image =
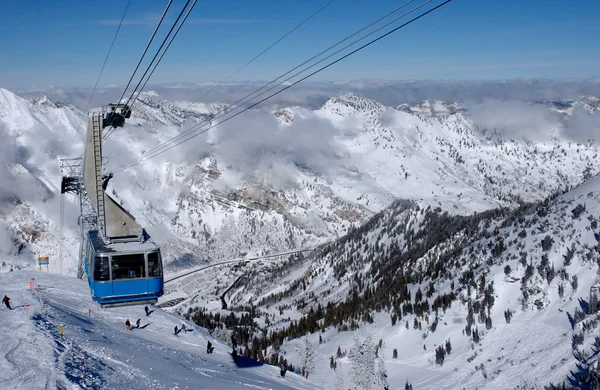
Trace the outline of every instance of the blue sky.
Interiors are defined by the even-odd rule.
[[[493,1],[489,0],[454,0],[442,8],[316,76],[314,80],[381,79],[403,80],[448,79],[563,78],[582,78],[600,76],[600,2],[589,0],[558,1],[552,0]],[[52,1],[31,0],[3,2],[0,29],[0,88],[25,88],[37,86],[87,87],[94,84],[127,2],[123,0]],[[220,81],[328,2],[330,0],[199,0],[196,7],[152,79],[151,83]],[[326,9],[236,76],[233,80],[271,80],[404,2],[387,0],[336,0]],[[167,0],[133,0],[100,83],[104,85],[126,83],[150,36]],[[185,0],[174,0],[169,21],[173,21]]]

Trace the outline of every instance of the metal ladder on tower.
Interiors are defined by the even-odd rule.
[[[95,113],[92,117],[92,133],[93,139],[94,159],[96,200],[98,219],[98,227],[103,236],[105,233],[105,217],[104,194],[102,183],[102,141],[101,134],[102,118],[101,114]]]

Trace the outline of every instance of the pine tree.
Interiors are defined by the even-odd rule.
[[[466,327],[467,333],[469,336],[471,332],[471,328],[474,322],[474,317],[473,306],[471,301],[469,298],[468,305],[468,312],[466,320],[467,322]]]
[[[446,354],[449,355],[450,355],[452,348],[451,344],[450,339],[448,339],[445,344]]]
[[[336,353],[336,357],[339,358],[343,357],[340,346],[339,345]]]
[[[436,364],[439,364],[441,367],[443,364],[446,352],[442,346],[438,346],[436,349],[435,355],[436,357]]]
[[[422,299],[423,294],[420,288],[420,286],[415,294],[415,303],[419,303]]]
[[[598,296],[597,295],[595,291],[591,291],[590,293],[588,302],[589,314],[593,314],[597,312],[599,308]]]

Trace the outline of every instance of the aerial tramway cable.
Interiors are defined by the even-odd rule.
[[[84,111],[84,115],[83,120],[85,124],[85,115],[91,103],[94,94],[100,79],[102,75],[116,40],[119,33],[125,17],[130,6],[132,0],[129,0],[126,7],[121,19],[118,27],[115,34],[108,52],[105,59],[102,67],[97,79],[94,87]],[[67,155],[71,151],[74,140],[77,134],[77,130],[71,140]]]
[[[165,17],[171,5],[173,0],[169,0],[169,1],[163,12],[161,17],[148,43],[147,44],[145,49],[137,64],[135,69],[130,78],[122,94],[116,103],[120,103],[125,95],[143,60]],[[106,139],[114,129],[114,126],[109,126],[111,127],[107,129],[103,138]]]
[[[131,109],[145,87],[147,83],[152,76],[157,67],[166,53],[185,22],[195,5],[198,0],[195,0],[189,9],[181,23],[175,32],[175,33],[169,42],[167,46],[156,63],[140,89],[137,95],[133,100],[130,106]]]
[[[254,91],[231,104],[231,105],[218,112],[212,120],[221,118],[229,113],[228,108],[240,104],[245,104],[271,90],[272,88],[261,94],[250,99],[250,97],[294,71],[313,60],[324,54],[365,30],[398,11],[414,1],[410,0],[397,7],[379,18],[356,31],[350,35],[334,44],[295,67]],[[205,124],[195,125],[152,149],[139,156],[128,161],[122,164],[121,167],[128,165],[145,156],[155,153],[157,150],[162,149],[200,128]],[[428,0],[419,6],[388,23],[349,45],[346,48],[369,36],[401,18],[407,14],[433,0]],[[275,85],[276,87],[282,84],[294,76],[293,76]],[[331,56],[325,57],[330,59]],[[311,67],[316,66],[314,63]],[[303,71],[311,68],[309,67]]]
[[[242,70],[280,42],[309,21],[314,17],[320,13],[336,0],[331,0],[326,4],[285,34],[269,46],[239,68],[231,74],[226,78],[213,87],[201,96],[206,96],[216,88],[224,83],[236,74]],[[188,104],[183,110],[184,111],[188,109],[192,105],[198,101],[201,97],[196,100]],[[391,12],[394,12],[403,7],[404,6],[400,6]],[[147,82],[147,80],[142,88],[144,88]],[[410,0],[407,4],[413,1],[415,0]],[[223,112],[222,110],[216,114]],[[153,70],[150,77],[154,71]],[[109,162],[113,159],[111,158]]]
[[[221,81],[206,92],[200,97],[194,101],[188,104],[183,110],[184,111],[198,101],[203,97],[209,94],[216,88],[220,86],[249,65],[265,53],[291,34],[309,21],[325,9],[336,0],[331,0],[326,4],[307,18],[300,23],[269,46],[254,57]]]
[[[169,0],[169,1],[150,39],[146,46],[144,51],[140,59],[137,64],[135,69],[128,82],[122,94],[117,103],[120,103],[127,91],[145,56],[163,21],[171,5],[173,0]]]
[[[184,6],[167,34],[164,39],[162,43],[156,52],[150,63],[141,77],[133,91],[131,95],[125,104],[128,105],[131,100],[142,83],[142,82],[154,64],[154,63],[161,52],[164,46],[167,42],[171,36],[171,34],[177,25],[178,25],[179,21],[188,8],[188,6],[192,0],[188,0]],[[104,142],[114,131],[115,127],[111,127],[106,133],[103,137]],[[197,2],[197,0],[194,0],[186,15],[186,19],[189,14]],[[185,21],[185,18],[179,27],[178,26],[177,33]],[[161,57],[166,53],[167,47],[162,54]],[[177,34],[176,32],[173,39]],[[141,89],[138,91],[141,92]],[[158,61],[156,64],[158,65]]]
[[[183,133],[160,145],[152,150],[135,158],[124,164],[114,172],[119,172],[146,161],[163,153],[206,132],[220,124],[225,122],[256,106],[261,103],[318,73],[378,41],[398,30],[430,13],[451,1],[452,0],[448,0],[421,14],[407,22],[376,38],[345,55],[324,66],[278,91],[252,104],[241,111],[231,115],[219,123],[212,125],[206,129],[190,136],[181,141]],[[342,49],[342,50],[355,43],[380,30],[391,23],[379,28]],[[321,60],[293,76],[294,77],[325,60]],[[410,10],[407,14],[432,1],[429,0]],[[180,141],[164,149],[165,144],[174,142],[175,138],[179,138]],[[394,21],[400,19],[396,18]],[[186,132],[189,134],[190,130]]]
[[[191,0],[187,0],[186,4],[184,6],[173,24],[170,29],[150,63],[142,76],[128,100],[126,104],[127,106],[131,100],[142,83],[142,82],[152,67],[157,58],[161,52],[162,49],[169,39],[173,31],[179,22],[179,21],[185,12]],[[190,11],[196,5],[197,0],[195,0],[189,10]],[[188,14],[189,16],[189,11],[186,17],[186,19]],[[186,20],[183,20],[182,22],[182,23]]]

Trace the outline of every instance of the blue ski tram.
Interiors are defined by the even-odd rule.
[[[91,292],[92,299],[103,307],[109,307],[136,304],[151,304],[156,303],[158,298],[164,294],[164,284],[162,262],[160,250],[156,244],[150,240],[121,242],[114,240],[108,243],[96,229],[86,232],[84,265]]]
[[[119,127],[124,125],[125,119],[131,116],[130,106],[123,104],[109,104],[105,110],[99,109],[92,110],[88,115],[88,128],[81,176],[65,177],[61,186],[61,192],[74,192],[79,194],[81,215],[80,220],[81,231],[80,252],[77,275],[80,278],[87,276],[92,299],[103,307],[156,303],[164,291],[163,269],[160,249],[131,214],[106,192],[109,180],[113,177],[112,173],[103,174],[102,136],[104,126]]]

